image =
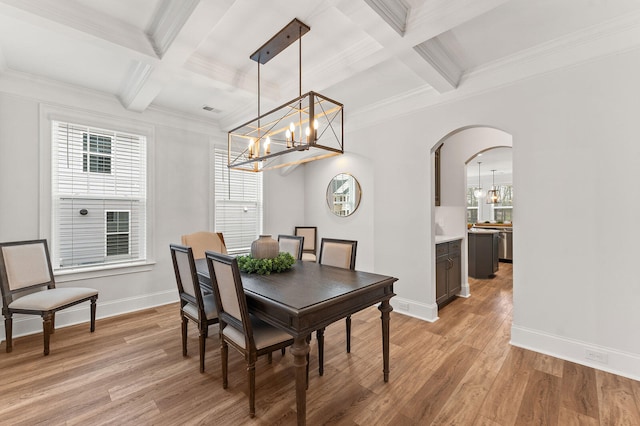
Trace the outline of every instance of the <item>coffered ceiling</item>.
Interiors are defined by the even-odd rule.
[[[152,108],[209,120],[226,130],[257,115],[257,64],[248,57],[295,17],[312,27],[302,38],[302,93],[313,90],[345,103],[345,117],[356,117],[361,124],[379,107],[399,105],[402,111],[462,97],[536,75],[606,55],[640,47],[640,0],[180,0],[0,0],[0,75],[14,75],[60,82],[116,97],[125,109],[140,112]],[[298,44],[293,45],[261,68],[261,107],[263,112],[298,96]]]

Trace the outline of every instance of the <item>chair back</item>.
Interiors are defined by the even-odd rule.
[[[321,242],[319,261],[320,264],[338,267],[346,269],[355,269],[357,242],[358,241],[337,239],[323,238]]]
[[[16,294],[35,289],[39,287],[56,288],[46,240],[32,240],[26,241],[0,243],[0,285],[2,292],[4,307],[8,306],[13,300]]]
[[[184,246],[188,246],[192,248],[194,257],[196,259],[204,259],[206,250],[227,254],[227,250],[222,233],[216,233],[204,231],[198,232],[181,236],[181,244]]]
[[[200,318],[207,318],[204,309],[204,303],[200,285],[197,274],[193,252],[191,247],[174,244],[170,244],[171,253],[181,305],[183,308],[188,302],[198,307]]]
[[[206,257],[217,308],[221,331],[239,345],[247,350],[255,346],[249,313],[237,261],[234,257],[206,250]]]
[[[309,227],[295,226],[295,235],[304,237],[303,252],[315,254],[316,253],[317,237],[317,227]]]
[[[303,250],[304,244],[304,237],[302,236],[282,235],[278,235],[279,248],[280,252],[286,252],[291,254],[295,258],[299,260],[302,259]]]

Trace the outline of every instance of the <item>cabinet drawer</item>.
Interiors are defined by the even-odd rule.
[[[461,240],[455,240],[457,241],[452,241],[448,243],[449,245],[449,254],[453,255],[458,254],[460,254],[461,248]]]
[[[436,245],[436,257],[438,257],[443,256],[448,254],[448,244],[450,243],[441,243]]]

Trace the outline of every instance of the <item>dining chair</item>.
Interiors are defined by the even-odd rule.
[[[291,254],[295,259],[300,260],[302,259],[304,243],[304,237],[302,236],[282,235],[278,235],[278,240],[281,253],[282,252],[287,252]]]
[[[354,270],[356,261],[357,241],[353,240],[334,239],[328,238],[322,238],[321,242],[319,258],[319,263],[323,265],[333,266],[346,269]],[[324,328],[316,331],[316,335],[318,343],[319,371],[319,375],[323,375],[324,330]],[[346,345],[347,353],[350,353],[351,323],[351,315],[346,316]]]
[[[317,240],[317,227],[305,226],[296,226],[294,234],[297,236],[301,236],[304,237],[303,254],[301,260],[305,261],[309,261],[316,262],[317,258],[316,254]]]
[[[171,255],[180,299],[180,313],[182,324],[182,346],[183,356],[187,356],[187,327],[189,319],[197,324],[199,332],[199,352],[200,372],[204,373],[204,363],[206,339],[208,335],[208,329],[210,325],[218,323],[218,314],[213,293],[203,294],[198,278],[193,251],[191,247],[174,244],[170,244]]]
[[[247,365],[249,388],[249,408],[251,417],[255,417],[255,364],[258,357],[294,344],[292,336],[260,320],[249,313],[237,261],[234,257],[218,253],[207,251],[206,256],[220,321],[221,362],[222,366],[223,388],[228,388],[227,370],[228,360],[228,346],[230,345],[244,355]]]
[[[98,290],[85,287],[56,287],[46,239],[0,243],[0,283],[3,304],[2,311],[5,318],[6,346],[6,352],[12,352],[13,347],[12,336],[13,314],[41,315],[43,322],[44,356],[49,355],[50,337],[55,331],[55,316],[56,312],[87,301],[90,301],[90,331],[95,332],[96,303],[98,296]]]
[[[225,254],[227,254],[227,251],[224,239],[223,234],[219,232],[215,233],[206,231],[201,231],[190,234],[181,235],[181,244],[192,248],[195,259],[205,259],[205,250],[209,250]]]

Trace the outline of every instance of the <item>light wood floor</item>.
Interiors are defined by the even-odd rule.
[[[640,382],[638,382],[508,345],[512,310],[511,264],[501,264],[498,276],[490,280],[471,280],[472,298],[456,300],[441,310],[439,322],[429,323],[391,312],[391,382],[383,383],[379,312],[374,307],[353,316],[352,354],[345,354],[344,320],[326,329],[325,376],[318,377],[315,341],[311,348],[311,369],[308,397],[308,424],[369,425],[590,425],[640,425]],[[132,314],[97,321],[97,331],[90,335],[87,325],[59,329],[52,338],[50,356],[42,357],[41,334],[15,339],[13,353],[7,355],[0,344],[0,424],[161,425],[201,424],[206,425],[295,425],[294,375],[291,355],[274,354],[272,365],[262,358],[257,365],[256,419],[249,419],[244,359],[230,349],[229,389],[222,390],[217,327],[211,327],[204,375],[198,372],[197,332],[190,327],[189,356],[184,359],[181,353],[179,313],[176,304]]]

